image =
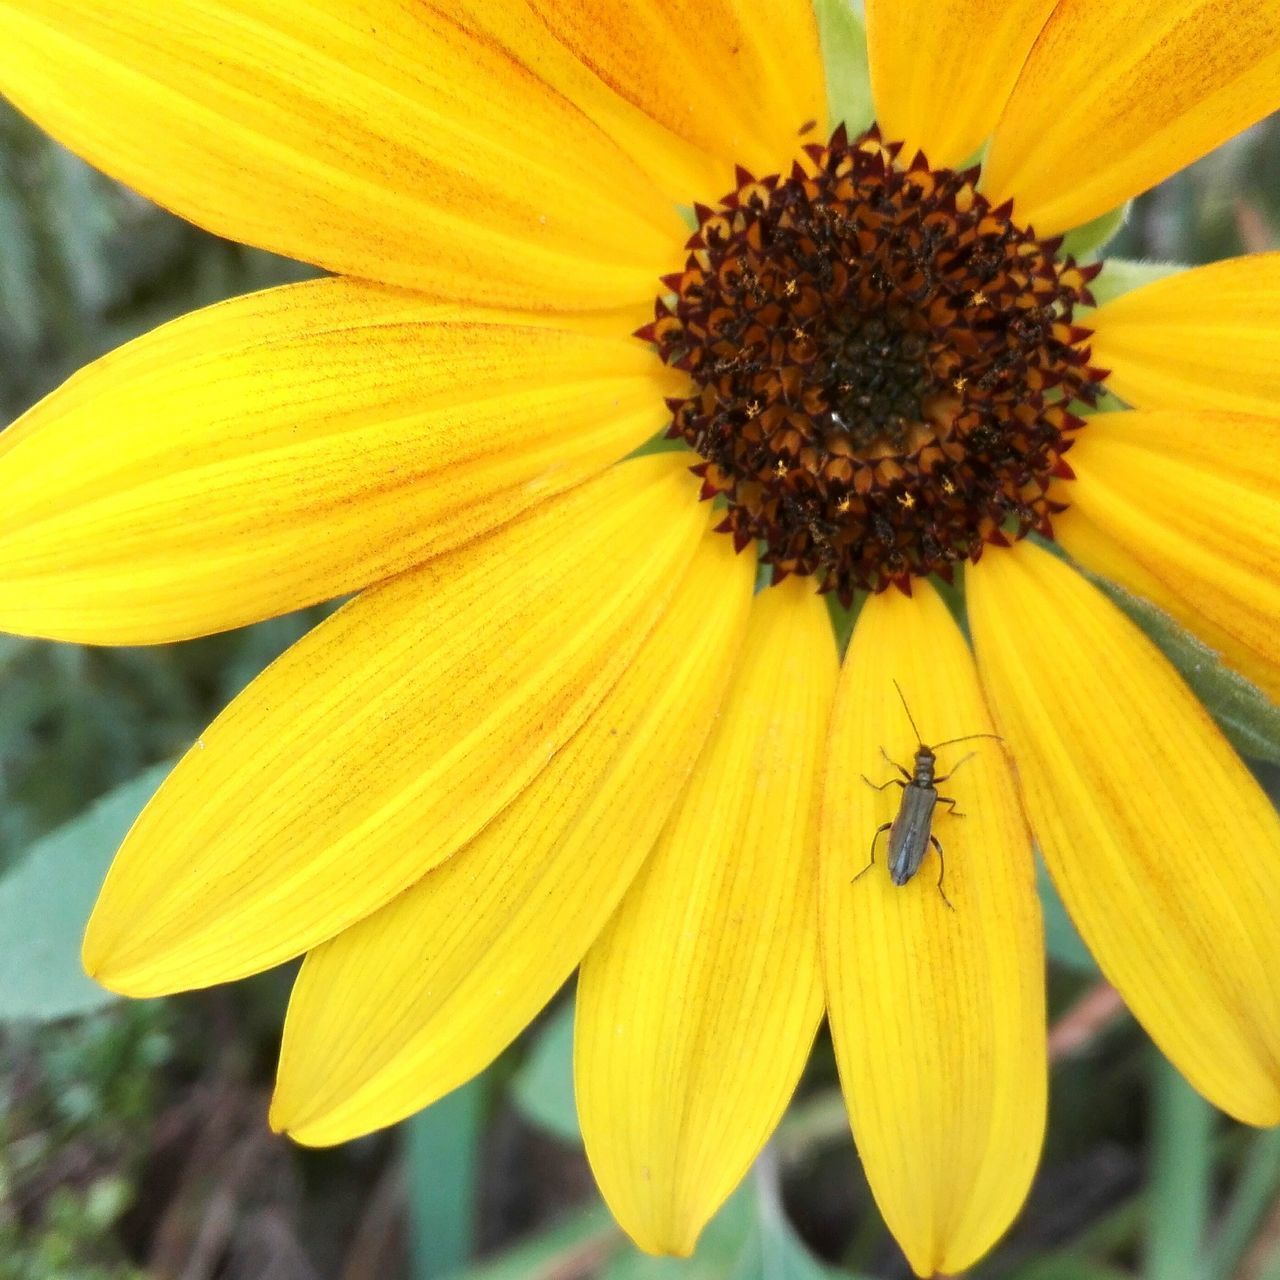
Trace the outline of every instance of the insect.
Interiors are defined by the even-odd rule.
[[[938,794],[937,785],[952,776],[976,751],[964,757],[945,775],[935,776],[936,752],[943,747],[980,738],[1002,741],[998,734],[984,733],[966,735],[930,745],[924,743],[898,682],[893,682],[917,740],[913,773],[891,759],[882,745],[881,754],[903,775],[878,785],[862,774],[865,783],[879,792],[894,784],[902,788],[901,802],[896,816],[876,829],[871,843],[869,863],[852,879],[857,880],[874,866],[876,844],[881,834],[888,830],[888,868],[893,885],[904,886],[916,875],[931,844],[939,858],[938,890],[949,908],[954,909],[943,888],[945,866],[943,846],[932,832],[933,811],[938,803],[947,804],[952,815],[962,817],[953,798]]]

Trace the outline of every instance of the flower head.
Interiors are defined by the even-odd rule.
[[[637,334],[657,343],[665,363],[690,373],[693,393],[674,402],[671,434],[702,454],[703,497],[726,496],[725,522],[739,549],[759,540],[775,582],[790,573],[812,574],[848,608],[857,589],[878,590],[936,572],[950,581],[956,564],[979,554],[983,543],[1037,530],[1051,536],[1050,480],[1072,475],[1062,459],[1074,430],[1083,424],[1071,406],[1095,403],[1103,373],[1088,366],[1087,331],[1071,324],[1074,307],[1093,300],[1085,285],[1102,269],[1055,258],[1062,237],[1043,243],[1010,222],[1011,200],[997,210],[974,188],[980,172],[933,171],[922,153],[902,164],[899,144],[885,144],[874,129],[851,143],[842,124],[827,145],[807,144],[787,179],[738,173],[739,185],[715,209],[697,206],[699,224],[684,271],[665,278],[675,302],[658,297],[655,320]]]
[[[1280,1007],[1276,987],[1280,820],[1171,665],[1076,566],[1101,573],[1171,612],[1272,698],[1280,689],[1280,513],[1273,486],[1280,449],[1280,255],[1217,264],[1096,304],[1108,271],[1074,259],[1061,240],[1280,105],[1280,18],[1269,0],[867,1],[867,43],[876,121],[828,109],[820,46],[844,47],[857,20],[825,0],[822,31],[807,1],[426,0],[0,0],[0,88],[53,134],[106,170],[209,229],[312,262],[340,276],[235,300],[180,320],[92,365],[0,436],[0,624],[23,633],[102,643],[155,643],[223,629],[355,590],[355,598],[277,661],[211,725],[144,812],[115,863],[86,935],[85,964],[108,986],[138,996],[226,981],[306,952],[288,1016],[272,1122],[307,1143],[333,1143],[397,1120],[452,1089],[499,1054],[579,965],[576,1077],[586,1148],[610,1207],[644,1248],[685,1253],[768,1138],[796,1083],[825,1008],[863,1162],[884,1215],[920,1275],[965,1268],[1017,1212],[1039,1155],[1045,1099],[1043,966],[1032,839],[1099,962],[1167,1053],[1215,1103],[1257,1124],[1280,1121]],[[928,823],[894,828],[903,800],[888,768],[919,749],[894,685],[933,744],[935,773],[898,782]],[[862,607],[841,667],[819,590]],[[972,649],[930,581],[962,570]],[[621,460],[664,431],[676,451]],[[1095,414],[1104,387],[1130,407]],[[773,585],[754,593],[757,552]]]

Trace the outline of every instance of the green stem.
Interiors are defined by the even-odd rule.
[[[1145,1268],[1146,1280],[1200,1280],[1204,1275],[1204,1243],[1209,1214],[1213,1160],[1212,1146],[1213,1110],[1162,1057],[1156,1057],[1151,1073],[1152,1089],[1150,1171]]]
[[[1232,1193],[1230,1205],[1212,1241],[1209,1257],[1208,1275],[1225,1277],[1234,1275],[1267,1212],[1271,1209],[1280,1181],[1280,1130],[1270,1130],[1252,1136],[1242,1168]]]
[[[408,1204],[411,1226],[413,1280],[436,1280],[464,1269],[470,1257],[474,1232],[477,1155],[485,1093],[482,1076],[455,1090],[405,1123]]]

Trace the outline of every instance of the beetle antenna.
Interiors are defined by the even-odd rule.
[[[937,750],[945,746],[976,739],[990,739],[1003,742],[1005,740],[1001,736],[991,733],[977,733],[947,740],[933,745],[933,749]]]
[[[924,740],[917,727],[902,690],[897,680],[893,679],[894,686],[897,691],[912,728],[916,736],[918,744],[923,744]]]

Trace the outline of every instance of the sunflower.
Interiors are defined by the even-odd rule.
[[[826,1013],[861,1157],[885,1217],[919,1275],[961,1270],[992,1245],[1023,1201],[1042,1141],[1046,1087],[1042,936],[1034,883],[1033,841],[1102,968],[1164,1051],[1210,1100],[1251,1124],[1280,1122],[1280,822],[1249,773],[1165,657],[1079,568],[1107,577],[1173,615],[1272,699],[1279,690],[1280,254],[1218,263],[1117,294],[1062,234],[1092,224],[1280,104],[1280,14],[1271,0],[866,1],[866,49],[875,119],[858,90],[861,26],[837,0],[594,0],[0,0],[0,86],[19,108],[92,163],[204,228],[326,268],[331,277],[236,299],[169,324],[83,370],[0,437],[0,623],[18,633],[109,645],[175,641],[358,593],[253,682],[196,742],[137,822],[111,871],[84,941],[86,968],[109,988],[140,997],[232,980],[305,953],[286,1022],[272,1123],[305,1144],[334,1144],[410,1115],[493,1061],[579,966],[574,1074],[587,1153],[609,1206],[644,1249],[684,1254],[771,1135]],[[938,746],[935,847],[883,837],[919,736]],[[823,596],[861,610],[841,665]],[[936,585],[961,571],[971,646]]]

